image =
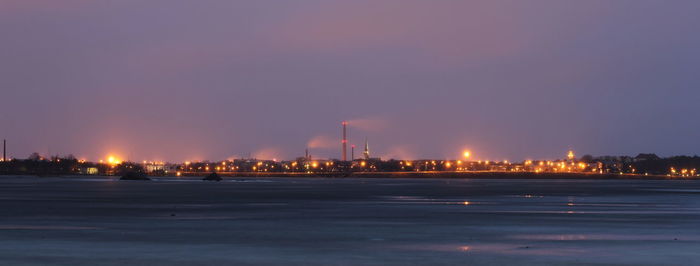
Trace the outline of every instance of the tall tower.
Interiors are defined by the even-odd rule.
[[[6,154],[6,141],[7,140],[3,139],[3,155],[2,160],[3,162],[7,161]]]
[[[342,161],[347,161],[347,123],[348,122],[344,121],[342,123]]]
[[[370,153],[368,143],[367,137],[365,140],[365,144],[364,148],[363,155],[365,159],[370,159]]]
[[[573,162],[575,158],[575,156],[574,151],[570,149],[567,154],[567,158],[568,160]]]
[[[354,157],[355,159],[354,155],[355,145],[353,145],[355,144],[351,145],[351,161],[354,161]]]

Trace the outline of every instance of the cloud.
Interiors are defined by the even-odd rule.
[[[374,132],[378,132],[386,130],[389,126],[389,121],[382,117],[367,117],[365,118],[360,118],[348,120],[348,126],[352,129],[358,129],[363,131]]]
[[[355,1],[324,3],[313,9],[293,16],[281,27],[275,31],[274,37],[279,43],[290,49],[329,52],[340,52],[363,51],[371,49],[397,49],[408,48],[425,55],[436,56],[443,60],[468,57],[489,57],[506,55],[516,53],[526,42],[523,26],[518,21],[523,15],[516,6],[523,5],[516,2],[508,5],[494,1],[403,1]]]
[[[34,151],[78,155],[92,160],[112,151],[137,160],[163,158],[169,160],[220,159],[237,152],[247,157],[260,148],[255,156],[271,158],[301,154],[308,141],[315,156],[340,157],[339,119],[350,119],[349,140],[359,148],[368,137],[373,154],[388,157],[448,158],[460,155],[456,145],[469,141],[477,159],[558,156],[566,146],[586,147],[588,154],[631,153],[649,149],[667,155],[700,151],[700,142],[694,141],[700,129],[685,119],[700,98],[700,82],[693,68],[700,61],[698,28],[700,1],[529,1],[511,0],[435,1],[413,0],[294,1],[70,0],[0,0],[0,29],[4,34],[0,68],[4,110],[16,110],[0,116],[0,134],[12,142],[11,156],[24,157]],[[664,128],[642,128],[650,119],[667,121]]]
[[[257,159],[263,159],[267,160],[280,159],[282,154],[281,150],[277,148],[269,147],[268,148],[264,148],[257,151],[253,153],[253,157]]]
[[[406,145],[395,145],[397,146],[392,146],[384,153],[380,156],[383,160],[392,159],[409,160],[418,159],[415,152],[412,149],[412,148]]]
[[[340,142],[340,140],[324,135],[320,135],[314,137],[308,141],[307,146],[308,148],[317,149],[321,149],[334,148],[339,146]]]
[[[96,1],[82,0],[62,0],[58,1],[54,0],[4,0],[0,2],[0,13],[28,12],[39,11],[48,11],[55,12],[72,11],[94,3]]]

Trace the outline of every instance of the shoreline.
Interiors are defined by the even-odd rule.
[[[253,173],[217,173],[223,177],[304,177],[335,178],[422,178],[428,179],[433,178],[456,179],[635,179],[658,180],[677,180],[681,179],[686,180],[698,180],[700,177],[674,177],[662,175],[615,174],[564,173],[545,173],[523,172],[364,172],[342,173],[263,173],[255,172]],[[205,174],[196,174],[194,175],[186,175],[195,177],[207,175]]]
[[[442,179],[577,179],[600,180],[626,180],[630,179],[639,180],[700,180],[700,177],[683,177],[660,175],[616,174],[574,173],[545,173],[523,172],[362,172],[342,173],[338,172],[320,173],[273,172],[217,172],[217,174],[223,178],[272,178],[274,177],[285,178],[391,178]],[[73,175],[24,175],[2,174],[0,178],[7,177],[32,177],[47,178],[58,177],[67,178],[112,177],[118,178],[118,176]],[[186,173],[181,176],[170,175],[160,176],[148,176],[154,178],[164,177],[169,178],[185,178],[204,177],[211,173]]]

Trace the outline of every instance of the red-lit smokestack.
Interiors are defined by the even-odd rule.
[[[347,128],[347,122],[343,120],[342,125],[342,161],[347,161],[347,131],[346,126]]]

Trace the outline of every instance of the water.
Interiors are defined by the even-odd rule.
[[[230,179],[223,182],[205,182],[192,178],[162,178],[153,182],[119,181],[107,178],[60,178],[0,177],[0,265],[229,265],[282,264],[313,265],[453,265],[457,264],[510,265],[626,264],[631,265],[679,265],[700,264],[700,181],[582,180],[373,179],[269,178]]]

